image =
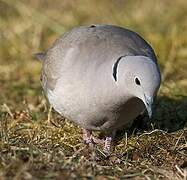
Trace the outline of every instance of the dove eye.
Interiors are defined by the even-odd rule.
[[[136,85],[140,85],[139,86],[141,85],[139,78],[136,77],[135,80]]]

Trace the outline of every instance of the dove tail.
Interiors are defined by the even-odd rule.
[[[42,52],[41,52],[34,54],[34,57],[40,61],[44,61],[45,59],[46,53]]]

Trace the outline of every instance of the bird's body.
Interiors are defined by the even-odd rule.
[[[138,94],[135,86],[131,84],[136,76],[146,76],[146,82],[144,85],[149,96],[154,96],[158,89],[160,84],[160,75],[154,52],[148,43],[137,34],[129,30],[115,26],[107,25],[93,25],[86,28],[86,26],[75,28],[57,40],[49,50],[43,55],[42,80],[42,85],[50,103],[57,112],[79,125],[83,128],[89,130],[99,130],[107,132],[112,132],[117,130],[132,123],[137,116],[145,110],[145,103]],[[150,81],[151,87],[145,84]]]

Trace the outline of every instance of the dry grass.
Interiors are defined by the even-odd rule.
[[[55,0],[51,1],[47,0],[0,0],[0,123],[0,179],[74,179],[78,178],[87,179],[145,179],[176,179],[181,180],[187,178],[187,126],[185,126],[187,119],[187,30],[187,2],[183,0],[174,1],[162,0],[151,1],[145,0],[140,1],[136,0],[96,0],[92,1],[82,0]],[[90,150],[82,143],[80,129],[54,112],[49,115],[49,108],[42,92],[39,80],[41,64],[32,58],[32,54],[45,49],[61,34],[72,27],[85,24],[96,24],[98,23],[115,24],[133,29],[145,37],[152,45],[157,53],[163,76],[163,81],[159,96],[155,113],[150,122],[145,118],[137,120],[133,127],[128,131],[128,135],[124,132],[120,132],[115,143],[114,154],[108,159],[104,158],[99,148],[95,150],[98,157],[96,161],[91,160]]]

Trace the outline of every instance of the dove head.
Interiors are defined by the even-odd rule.
[[[144,104],[150,118],[152,115],[152,106],[154,98],[155,97],[160,86],[161,78],[159,69],[157,63],[152,60],[148,57],[142,56],[123,56],[125,57],[121,57],[118,63],[118,70],[116,78],[116,83],[117,81],[118,85],[122,92],[124,92],[122,91],[128,92],[129,96],[133,98],[139,98]]]

